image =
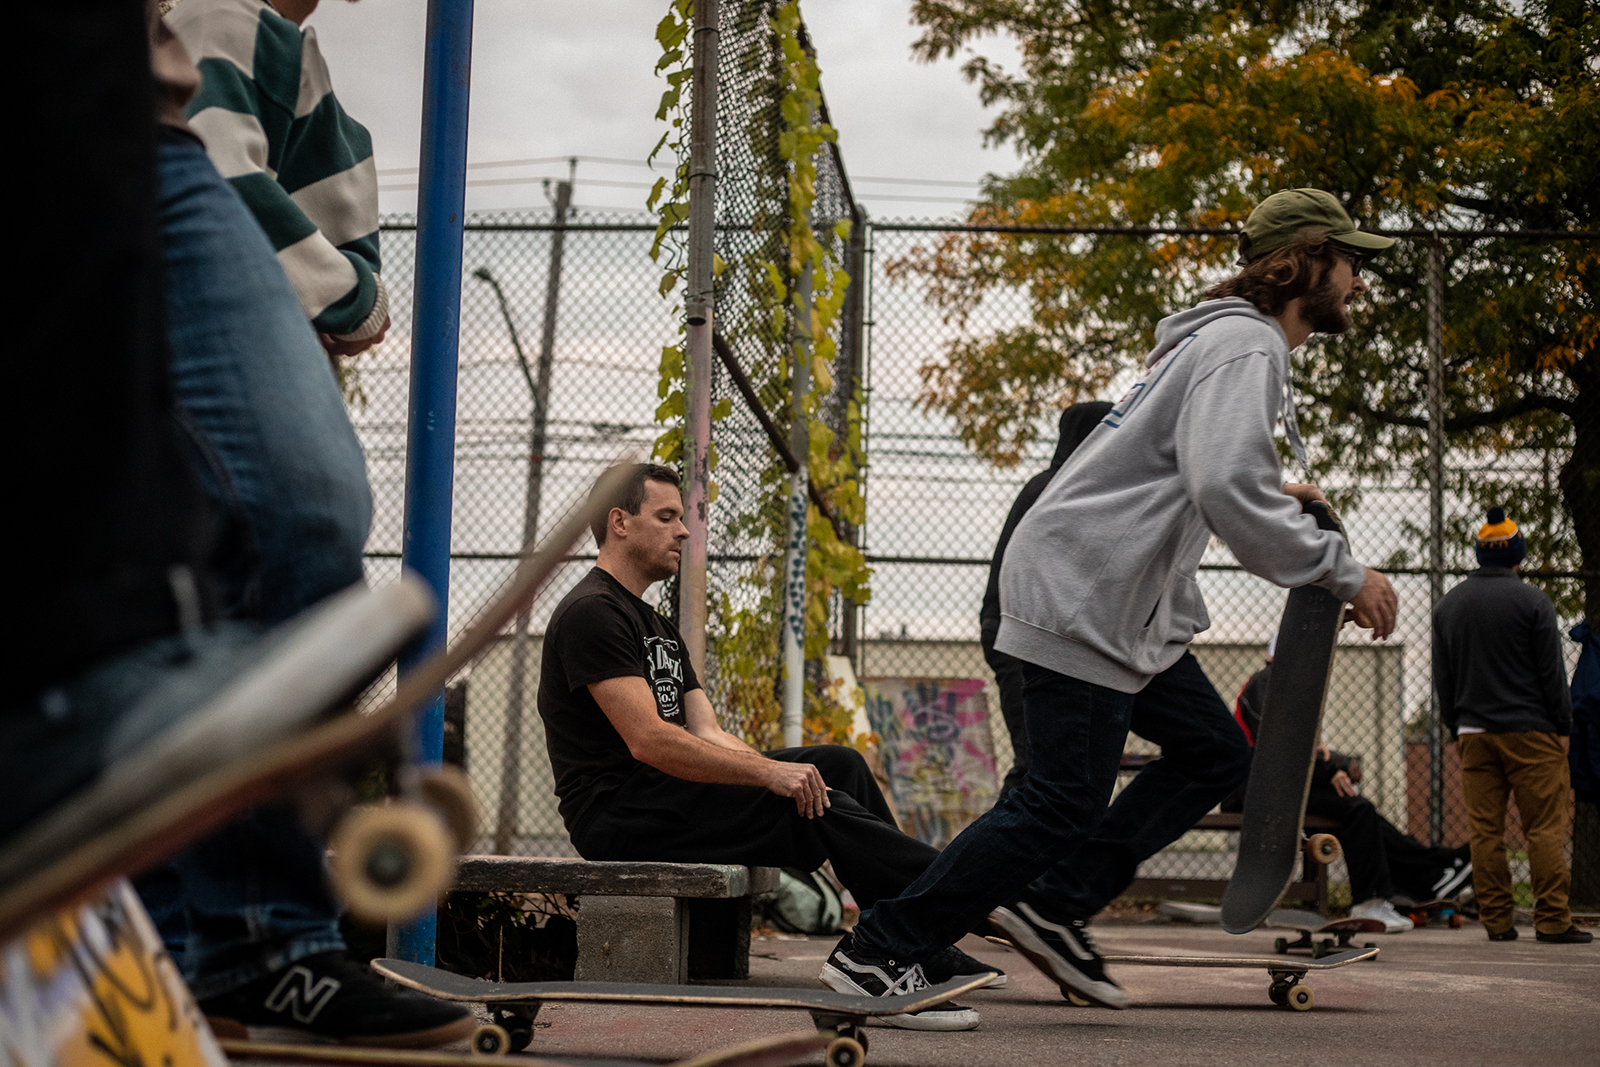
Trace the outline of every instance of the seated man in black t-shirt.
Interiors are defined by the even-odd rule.
[[[689,659],[679,630],[640,598],[652,583],[677,574],[685,528],[677,473],[663,466],[639,463],[594,531],[599,550],[597,565],[556,607],[546,631],[538,699],[563,819],[578,852],[587,859],[721,863],[815,869],[827,860],[863,910],[882,898],[896,896],[927,868],[937,850],[899,830],[860,753],[846,746],[820,745],[761,753],[722,729]],[[970,1029],[978,1024],[977,1012],[951,1004],[893,1020],[911,1029]],[[924,968],[931,982],[993,970],[951,947]]]

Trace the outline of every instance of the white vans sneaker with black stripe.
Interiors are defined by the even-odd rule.
[[[820,976],[823,983],[837,992],[872,997],[898,996],[916,993],[931,986],[920,965],[870,955],[855,947],[853,934],[847,932],[827,959]],[[981,1020],[976,1010],[948,1002],[921,1011],[881,1017],[884,1024],[912,1030],[939,1031],[975,1030]]]

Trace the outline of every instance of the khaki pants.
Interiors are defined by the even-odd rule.
[[[1474,889],[1480,909],[1480,919],[1489,933],[1499,933],[1515,925],[1512,883],[1504,840],[1508,796],[1515,796],[1528,846],[1534,902],[1534,924],[1539,933],[1562,933],[1572,925],[1569,904],[1570,875],[1564,853],[1571,793],[1566,751],[1554,732],[1467,733],[1458,738],[1463,791],[1470,826]]]

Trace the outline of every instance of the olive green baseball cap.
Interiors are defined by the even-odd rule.
[[[1240,240],[1240,263],[1247,263],[1287,245],[1301,236],[1326,238],[1369,255],[1389,248],[1395,243],[1394,239],[1359,229],[1337,199],[1327,191],[1311,188],[1297,188],[1272,194],[1258,205],[1247,218]]]

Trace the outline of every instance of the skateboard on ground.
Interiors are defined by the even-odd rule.
[[[1340,967],[1378,957],[1379,950],[1376,946],[1339,952],[1317,960],[1301,960],[1288,958],[1185,955],[1102,955],[1105,965],[1219,968],[1256,968],[1268,970],[1271,981],[1267,994],[1274,1004],[1298,1011],[1309,1011],[1314,1003],[1314,994],[1304,980],[1308,972]],[[1077,1007],[1091,1006],[1091,1002],[1075,993],[1068,993],[1067,1000]],[[1008,947],[1014,947],[1005,939],[990,935],[986,940]]]
[[[1345,602],[1324,588],[1307,585],[1290,590],[1282,617],[1244,801],[1237,861],[1222,901],[1223,928],[1238,935],[1255,929],[1268,916],[1291,881],[1303,831],[1303,820],[1334,651]],[[1319,527],[1344,535],[1325,503],[1305,503],[1302,510],[1314,517]]]
[[[1460,901],[1454,898],[1444,898],[1411,903],[1404,906],[1397,905],[1397,909],[1410,919],[1414,928],[1423,928],[1435,924],[1444,925],[1454,929],[1461,929],[1464,924]]]
[[[400,960],[380,959],[372,962],[373,970],[399,984],[445,1000],[484,1004],[496,1021],[480,1029],[472,1038],[473,1050],[481,1055],[520,1051],[530,1043],[535,1016],[545,1002],[579,1002],[749,1009],[788,1009],[809,1011],[819,1034],[826,1036],[824,1061],[827,1067],[862,1067],[869,1043],[864,1028],[869,1019],[927,1009],[982,987],[995,975],[991,973],[947,982],[910,995],[887,997],[848,995],[821,988],[793,989],[738,986],[700,986],[589,982],[495,983]]]
[[[1291,941],[1284,937],[1278,937],[1273,945],[1279,955],[1310,948],[1313,959],[1319,959],[1353,947],[1352,942],[1357,934],[1385,933],[1387,927],[1381,920],[1362,918],[1329,919],[1315,912],[1292,910],[1278,910],[1271,913],[1266,920],[1266,926],[1298,930],[1300,934],[1298,940]],[[1316,937],[1325,934],[1334,934],[1317,942]],[[1364,948],[1376,948],[1373,942],[1365,942]]]
[[[265,1060],[275,1064],[292,1063],[338,1065],[349,1067],[483,1067],[491,1061],[477,1053],[399,1050],[342,1046],[262,1043],[224,1040],[218,1043],[231,1060]],[[640,1062],[639,1067],[791,1067],[808,1062],[832,1040],[814,1030],[765,1038],[715,1050],[668,1064]],[[516,1067],[567,1067],[557,1061],[521,1056],[515,1060]]]
[[[524,557],[506,591],[478,615],[462,637],[406,675],[392,696],[370,712],[356,712],[350,703],[433,618],[433,598],[424,584],[409,575],[392,586],[341,592],[263,639],[265,654],[194,713],[104,772],[97,783],[0,848],[0,945],[48,910],[81,898],[117,876],[136,873],[205,835],[247,808],[291,792],[303,819],[319,833],[331,828],[330,880],[354,916],[371,921],[404,920],[428,907],[453,876],[455,857],[475,832],[476,808],[464,778],[446,773],[424,778],[409,766],[401,772],[402,802],[355,807],[351,779],[372,753],[385,749],[408,756],[411,716],[492,641],[532,599],[586,529],[596,507],[576,507],[537,551]]]

